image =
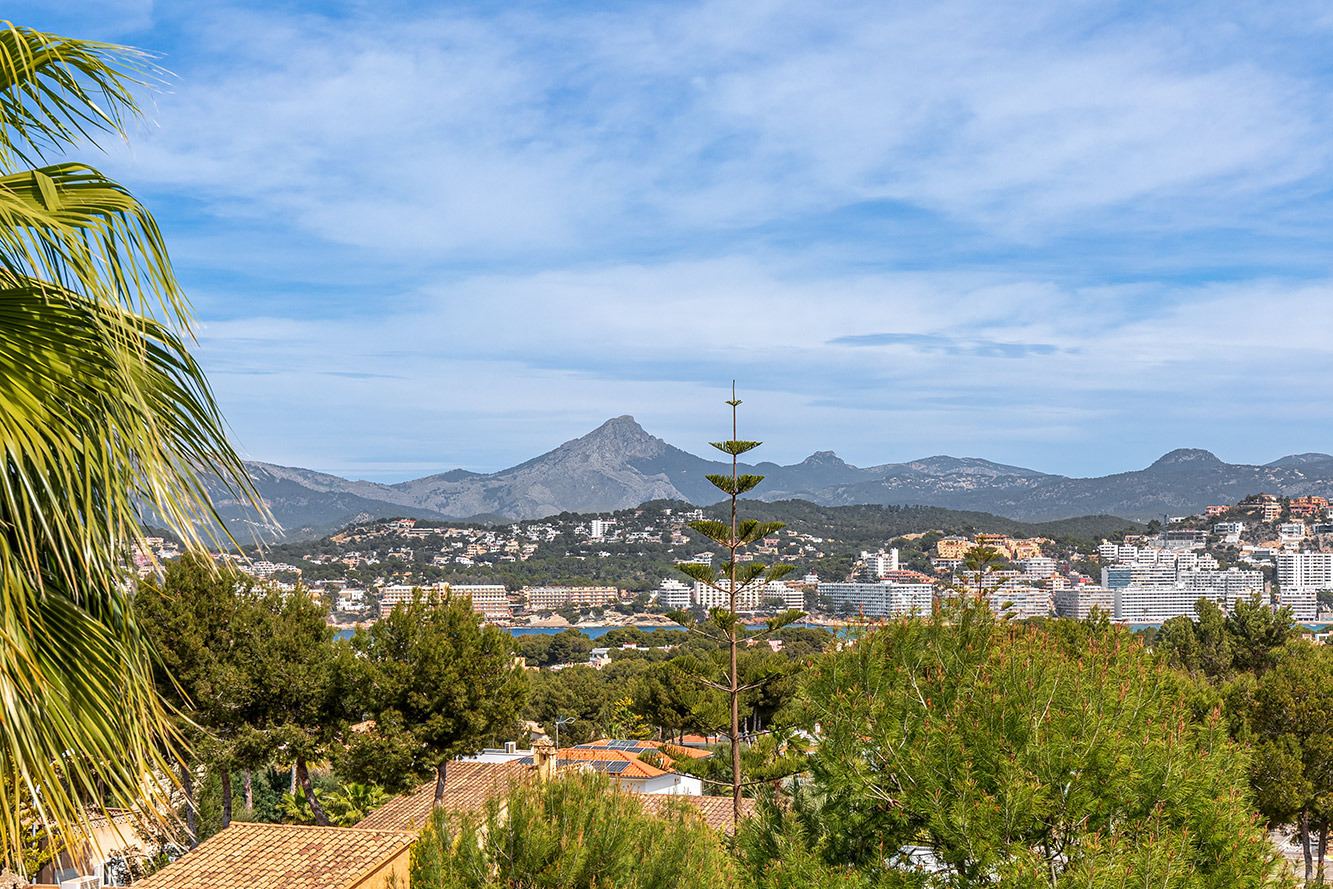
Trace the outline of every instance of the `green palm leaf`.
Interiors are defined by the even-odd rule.
[[[21,832],[20,811],[33,806],[54,832],[77,835],[89,809],[124,806],[149,814],[165,810],[163,778],[181,741],[153,683],[154,654],[136,622],[125,569],[127,548],[143,536],[141,517],[149,512],[199,549],[218,524],[204,482],[217,477],[236,496],[259,503],[239,458],[228,443],[208,384],[182,339],[189,313],[153,218],[126,190],[85,165],[68,163],[22,170],[49,150],[63,150],[101,132],[123,136],[123,123],[139,113],[130,91],[153,72],[136,51],[28,31],[0,23],[0,845],[5,863],[16,863]]]

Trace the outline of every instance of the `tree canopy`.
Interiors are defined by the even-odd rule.
[[[1217,710],[1200,719],[1190,705],[1187,681],[1161,664],[1124,630],[1110,630],[1088,640],[1078,652],[1039,628],[996,620],[985,604],[949,603],[935,617],[890,623],[815,663],[805,689],[808,719],[822,723],[823,738],[810,763],[820,800],[803,808],[831,864],[851,864],[873,874],[887,865],[911,885],[1100,886],[1232,887],[1261,884],[1271,872],[1270,852],[1249,805],[1245,749],[1231,740]]]
[[[353,642],[366,676],[360,691],[367,711],[377,724],[372,732],[353,739],[348,757],[386,786],[397,789],[411,779],[434,772],[437,780],[437,799],[443,794],[448,761],[476,750],[513,729],[527,694],[527,681],[516,658],[511,637],[493,626],[483,626],[468,597],[423,598],[419,592],[410,603],[401,603],[368,630],[357,633]]]

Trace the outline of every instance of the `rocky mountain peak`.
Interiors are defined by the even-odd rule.
[[[649,434],[628,414],[608,420],[588,434],[563,445],[554,453],[563,456],[577,455],[600,461],[619,461],[628,458],[646,458],[660,455],[667,446],[665,442]]]
[[[1183,448],[1173,450],[1164,455],[1154,462],[1148,469],[1160,471],[1177,471],[1183,469],[1195,469],[1207,467],[1224,465],[1222,461],[1211,452],[1207,450],[1194,448]]]
[[[815,452],[803,460],[800,465],[810,467],[820,466],[827,467],[844,467],[849,466],[831,450],[822,450]]]

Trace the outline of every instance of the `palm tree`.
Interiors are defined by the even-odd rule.
[[[257,503],[241,461],[227,442],[220,417],[202,371],[186,350],[190,314],[152,217],[124,188],[82,163],[43,163],[99,136],[123,137],[140,112],[133,93],[158,76],[147,57],[135,50],[41,33],[0,22],[0,847],[11,864],[23,833],[18,813],[30,805],[60,833],[77,832],[87,810],[116,805],[160,810],[165,791],[145,776],[166,774],[178,739],[152,681],[153,653],[136,623],[125,570],[126,552],[143,535],[141,519],[150,515],[202,548],[216,522],[205,484],[212,478]]]

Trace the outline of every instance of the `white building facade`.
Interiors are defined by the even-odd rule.
[[[826,601],[835,614],[856,614],[869,618],[880,618],[905,615],[929,615],[932,611],[935,585],[927,583],[884,583],[820,583],[817,588],[818,595],[821,601]]]

